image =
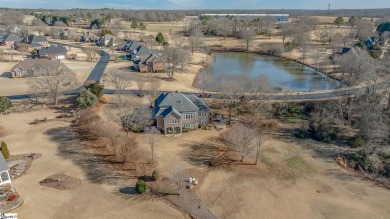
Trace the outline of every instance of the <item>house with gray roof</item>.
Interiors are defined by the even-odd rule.
[[[59,60],[38,59],[25,59],[16,65],[11,69],[11,73],[13,78],[27,77],[31,77],[38,76],[41,74],[45,72],[49,69],[58,69],[62,66]]]
[[[8,183],[12,184],[11,183],[11,178],[9,172],[9,167],[2,153],[0,153],[0,186]]]
[[[194,95],[186,95],[177,91],[175,92],[163,93],[155,100],[154,105],[153,114],[156,124],[157,128],[165,133],[165,135],[175,135],[183,133],[183,129],[196,129],[200,126],[209,124],[210,113],[210,109],[205,102],[198,97]]]
[[[160,72],[165,70],[165,64],[163,59],[162,58],[160,51],[156,49],[149,49],[144,46],[138,42],[131,40],[129,40],[122,48],[122,50],[130,52],[127,56],[131,59],[130,60],[134,62],[134,68],[136,71],[143,72]]]
[[[162,60],[161,54],[156,54],[158,55],[151,53],[153,54],[148,54],[140,56],[134,60],[134,66],[135,70],[145,73],[146,72],[161,72],[165,70],[165,64],[163,58]]]
[[[50,47],[44,48],[37,50],[37,53],[36,53],[39,58],[56,59],[65,59],[67,53],[67,49],[61,44],[52,44]]]
[[[39,36],[31,34],[31,35],[25,37],[24,42],[31,45],[29,46],[31,47],[38,48],[38,49],[42,47],[47,47],[49,44],[47,38],[43,36]]]
[[[117,38],[115,36],[108,34],[106,34],[100,38],[97,42],[96,44],[99,46],[103,46],[107,47],[116,46],[118,45]]]
[[[0,45],[10,46],[14,46],[16,42],[17,43],[22,42],[23,40],[22,38],[16,35],[7,35],[9,34],[2,36],[0,39]]]

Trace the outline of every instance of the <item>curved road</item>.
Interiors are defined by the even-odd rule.
[[[368,86],[363,87],[355,87],[322,92],[323,93],[301,93],[298,95],[272,94],[269,95],[269,100],[311,100],[326,99],[338,97],[347,96],[366,93],[368,90]],[[99,52],[100,58],[97,63],[86,80],[84,84],[87,84],[93,82],[100,81],[108,64],[110,59],[110,55],[107,52],[101,51]],[[375,84],[375,89],[382,89],[388,87],[390,84],[390,80]],[[22,95],[18,95],[6,96],[10,99],[18,99],[27,98],[33,96],[30,94],[26,94]],[[67,95],[79,94],[79,88],[66,92]],[[126,90],[125,93],[128,94],[138,94],[138,90]],[[108,89],[104,89],[104,94],[112,94],[116,91]],[[198,92],[182,92],[185,94],[193,94],[198,95],[202,93]],[[68,44],[64,44],[64,45],[77,48],[81,48],[80,46],[76,46]],[[212,97],[216,97],[216,94],[212,94]],[[160,91],[163,92],[169,92],[167,91]]]

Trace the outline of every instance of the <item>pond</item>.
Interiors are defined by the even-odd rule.
[[[215,56],[215,62],[206,68],[199,76],[200,77],[204,76],[208,78],[212,79],[213,83],[209,83],[208,89],[216,89],[218,86],[218,81],[220,81],[224,78],[234,78],[234,76],[245,75],[251,78],[254,78],[260,75],[266,75],[272,87],[277,88],[289,89],[293,91],[326,90],[338,88],[341,84],[336,80],[331,78],[311,68],[287,59],[276,57],[249,53],[231,52],[216,52],[212,55]]]

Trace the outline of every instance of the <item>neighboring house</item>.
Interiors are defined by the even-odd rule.
[[[31,77],[38,76],[44,71],[48,69],[48,68],[57,69],[59,68],[61,64],[59,60],[38,59],[25,59],[16,65],[11,69],[11,73],[13,78],[22,77]]]
[[[143,55],[138,58],[135,60],[134,61],[134,67],[137,71],[145,73],[146,72],[157,72],[162,71],[165,69],[165,65],[161,55],[149,54],[145,55]]]
[[[88,32],[84,33],[86,34],[80,35],[80,42],[95,42],[99,39],[98,36],[95,35],[95,34]]]
[[[49,47],[37,50],[37,53],[36,53],[39,58],[58,59],[65,59],[67,53],[67,49],[61,44],[53,44]]]
[[[380,38],[375,37],[371,37],[365,41],[364,42],[365,46],[369,49],[371,48],[378,43],[379,39]]]
[[[11,184],[11,178],[9,172],[9,166],[8,166],[4,157],[2,153],[0,153],[0,186],[1,186],[8,183]]]
[[[163,60],[159,51],[155,49],[147,49],[146,47],[135,41],[129,40],[121,49],[129,52],[128,56],[130,60],[134,62],[134,66],[135,70],[142,72],[155,72],[162,71],[165,69],[165,65]]]
[[[97,42],[98,47],[99,46],[103,46],[107,47],[116,46],[118,45],[116,37],[109,34],[106,34],[100,38]]]
[[[17,43],[21,42],[23,39],[21,37],[14,35],[9,35],[7,34],[0,38],[0,45],[9,46],[14,46],[16,42]]]
[[[67,40],[69,39],[70,30],[69,29],[65,29],[65,30],[60,32],[59,35],[60,39]]]
[[[141,46],[142,46],[139,42],[131,40],[129,40],[122,48],[122,50],[129,52],[132,51],[138,51]]]
[[[44,36],[30,35],[25,37],[24,42],[37,49],[39,49],[43,47],[48,47],[49,45],[48,41]]]
[[[204,101],[194,95],[185,95],[177,91],[175,92],[163,93],[155,100],[153,114],[157,124],[157,128],[165,133],[165,135],[173,135],[182,133],[183,128],[190,129],[197,129],[199,125],[206,125],[209,123],[210,113],[210,109]]]
[[[380,36],[382,37],[379,37],[378,43],[383,46],[386,46],[389,40],[389,37],[385,36]]]

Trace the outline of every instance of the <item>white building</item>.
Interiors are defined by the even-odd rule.
[[[241,19],[251,19],[260,18],[266,20],[273,20],[276,22],[288,22],[289,20],[289,14],[200,14],[199,17],[201,20],[206,17],[211,17],[215,19],[220,19],[227,18],[231,17]]]
[[[0,153],[0,186],[9,183],[11,184],[11,178],[9,174],[9,168],[4,157],[2,153]]]

